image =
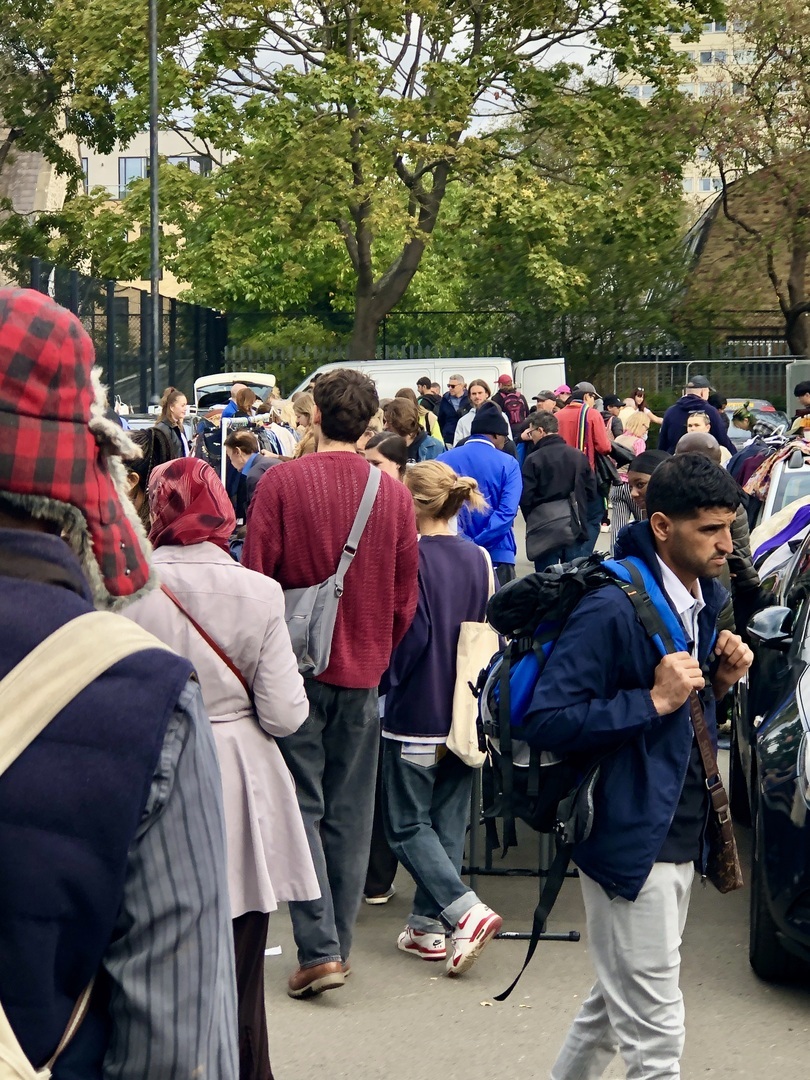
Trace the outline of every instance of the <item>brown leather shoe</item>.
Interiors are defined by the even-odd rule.
[[[340,961],[335,961],[298,969],[291,975],[288,981],[288,996],[297,999],[306,999],[318,995],[324,991],[340,987],[344,984],[345,978]]]

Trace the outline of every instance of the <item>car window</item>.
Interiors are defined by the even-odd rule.
[[[791,502],[804,497],[810,495],[810,469],[794,470],[784,469],[780,475],[771,511],[774,515]]]

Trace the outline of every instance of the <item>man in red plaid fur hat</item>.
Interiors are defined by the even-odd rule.
[[[149,636],[91,680],[78,678],[96,655],[108,655],[110,639],[131,634],[129,621],[115,615],[91,616],[88,647],[59,670],[60,657],[94,609],[115,609],[151,587],[147,541],[127,496],[123,458],[139,456],[125,432],[104,417],[105,397],[93,364],[93,345],[76,317],[35,291],[5,289],[0,291],[0,869],[0,1004],[12,1032],[0,1030],[0,1045],[41,1069],[47,1062],[56,1080],[194,1076],[237,1078],[235,993],[220,784],[213,738],[191,666]],[[32,668],[29,697],[66,702],[59,710],[30,710],[30,728],[45,729],[19,746],[8,733],[12,687],[23,662]],[[74,1016],[82,1021],[53,1065],[51,1061]],[[56,634],[60,644],[40,669],[38,661]],[[63,684],[84,685],[71,699]],[[28,715],[24,700],[15,713]],[[87,997],[86,1013],[75,1009]]]

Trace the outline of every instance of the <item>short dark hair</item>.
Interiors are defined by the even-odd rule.
[[[806,394],[810,394],[810,381],[801,381],[795,387],[793,393],[796,398],[800,397]]]
[[[559,429],[558,419],[553,413],[547,412],[539,412],[531,416],[530,421],[530,426],[535,429],[543,430],[547,434],[557,434]]]
[[[427,376],[423,376],[418,379],[416,383],[417,387],[425,386],[430,387],[432,383],[431,379]]]
[[[363,373],[347,368],[340,368],[323,375],[319,378],[312,391],[315,403],[321,415],[320,429],[326,438],[337,442],[354,443],[364,434],[370,420],[379,409],[379,401],[374,382]]]
[[[722,508],[736,511],[740,504],[740,489],[733,477],[724,469],[715,464],[702,454],[686,453],[671,458],[661,463],[652,474],[646,491],[646,508],[648,519],[656,512],[660,512],[671,518],[687,518],[695,516],[702,509]]]

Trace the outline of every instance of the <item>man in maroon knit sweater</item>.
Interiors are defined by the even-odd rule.
[[[321,900],[289,903],[300,966],[289,979],[288,992],[294,998],[310,997],[343,984],[369,857],[379,736],[377,688],[393,648],[399,643],[413,618],[417,601],[417,540],[412,499],[405,486],[384,474],[370,517],[345,580],[345,590],[339,604],[329,664],[321,676],[304,678],[310,705],[309,718],[297,732],[278,742],[293,777],[322,893]],[[315,385],[313,422],[319,433],[318,452],[269,469],[259,483],[250,506],[242,563],[277,580],[284,589],[308,587],[325,580],[335,572],[367,482],[369,465],[354,447],[379,405],[373,381],[358,372],[342,368],[323,376]]]

